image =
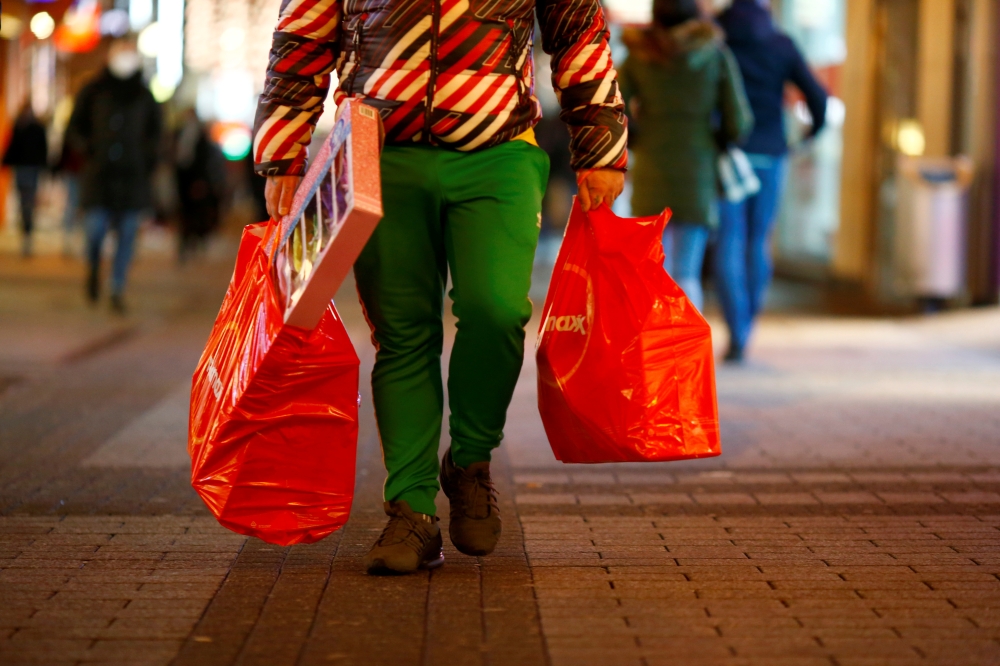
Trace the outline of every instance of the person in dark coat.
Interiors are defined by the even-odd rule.
[[[44,126],[35,116],[29,103],[25,103],[15,120],[10,143],[4,155],[3,164],[13,168],[15,176],[15,182],[19,197],[23,237],[22,242],[22,254],[26,257],[31,255],[35,205],[40,176],[47,164],[48,150],[46,131]]]
[[[674,214],[663,236],[667,270],[696,307],[703,310],[702,265],[711,230],[718,226],[716,164],[720,142],[735,143],[749,135],[754,123],[738,67],[715,24],[701,14],[697,0],[655,0],[654,23],[649,29],[625,31],[624,39],[631,52],[619,71],[622,94],[634,114],[637,140],[631,150],[634,158],[632,208],[636,216],[655,216],[669,206]]]
[[[739,65],[755,120],[754,130],[741,147],[747,154],[761,183],[760,192],[737,203],[723,201],[720,206],[720,220],[716,256],[716,280],[720,299],[730,333],[730,345],[725,359],[735,362],[741,361],[756,317],[760,311],[772,274],[769,239],[783,193],[788,149],[786,140],[783,105],[786,82],[795,85],[803,94],[812,119],[811,138],[823,128],[828,94],[817,81],[794,43],[774,25],[766,0],[735,0],[730,8],[719,16],[719,23],[726,33],[727,42]]]
[[[119,312],[125,310],[122,297],[141,217],[152,205],[151,177],[157,160],[162,121],[161,109],[142,80],[141,61],[133,35],[115,39],[109,46],[108,66],[92,81],[83,88],[78,96],[68,130],[68,138],[84,158],[81,185],[80,204],[85,216],[89,270],[86,286],[88,298],[95,303],[99,297],[101,248],[109,227],[117,231],[117,245],[112,269],[111,290],[112,307]]]
[[[192,109],[187,109],[182,116],[182,121],[174,140],[174,167],[181,209],[181,219],[178,258],[181,264],[202,245],[209,234],[218,227],[220,215],[220,205],[225,186],[225,173],[224,158],[219,148],[209,137],[205,127]]]

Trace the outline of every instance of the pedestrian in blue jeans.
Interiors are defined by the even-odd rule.
[[[89,208],[85,214],[86,257],[91,268],[87,288],[90,299],[95,302],[99,294],[99,267],[105,237],[110,229],[116,233],[115,253],[112,261],[111,288],[112,307],[119,312],[124,310],[123,295],[128,271],[133,255],[135,242],[141,222],[142,211],[138,210],[114,211],[107,208]]]
[[[736,0],[719,18],[719,22],[727,36],[727,44],[737,60],[756,122],[750,137],[741,146],[747,155],[762,186],[757,193],[737,203],[722,200],[716,251],[715,277],[719,296],[730,334],[730,345],[725,357],[727,361],[742,362],[755,319],[760,312],[773,271],[769,245],[770,237],[783,194],[788,150],[785,132],[783,105],[786,83],[792,83],[803,93],[813,121],[809,139],[821,130],[825,121],[827,94],[811,73],[802,55],[791,40],[776,28],[770,15],[768,0]]]
[[[736,63],[718,27],[701,13],[698,0],[656,0],[653,5],[654,25],[644,30],[628,30],[623,37],[631,52],[619,70],[619,84],[629,106],[636,139],[631,141],[633,186],[632,209],[637,216],[654,216],[670,206],[674,215],[664,234],[665,267],[696,308],[703,309],[701,278],[703,260],[712,229],[718,225],[716,166],[719,140],[735,142],[749,134],[753,119]]]
[[[118,239],[112,267],[111,306],[119,314],[125,311],[123,297],[127,274],[141,218],[152,206],[151,176],[157,161],[161,131],[161,109],[142,80],[142,60],[137,50],[135,37],[131,35],[114,39],[109,47],[107,67],[82,89],[77,98],[67,131],[67,140],[82,159],[80,205],[84,212],[87,246],[88,272],[85,286],[87,299],[96,304],[101,291],[100,266],[104,238],[113,229]]]

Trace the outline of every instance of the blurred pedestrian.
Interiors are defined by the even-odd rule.
[[[70,142],[64,140],[60,157],[55,169],[62,179],[66,192],[66,196],[63,217],[63,255],[67,257],[72,254],[72,238],[80,217],[80,178],[84,163],[83,157]]]
[[[772,20],[768,0],[735,0],[730,8],[718,18],[727,35],[727,42],[739,64],[756,121],[753,132],[742,146],[760,182],[759,192],[739,202],[722,201],[721,220],[716,251],[716,281],[723,310],[730,333],[730,345],[725,357],[727,361],[742,362],[754,320],[761,310],[773,271],[769,245],[770,236],[783,193],[788,149],[785,132],[783,106],[786,82],[794,84],[803,94],[812,119],[810,138],[820,131],[825,121],[827,94],[810,71],[803,57],[790,38],[779,31]]]
[[[34,225],[34,217],[39,179],[47,164],[48,150],[46,130],[44,126],[35,115],[29,103],[25,102],[15,120],[9,145],[4,155],[3,164],[13,168],[19,198],[22,229],[22,255],[27,257],[32,255],[32,236]]]
[[[188,109],[183,112],[180,126],[175,135],[174,148],[174,166],[181,211],[178,259],[182,263],[192,256],[219,224],[220,204],[225,186],[225,175],[224,158],[219,148],[210,138],[203,123],[199,119],[193,109]]]
[[[133,34],[114,39],[109,46],[107,67],[80,92],[69,124],[67,141],[72,141],[83,157],[84,165],[81,186],[81,206],[84,210],[89,268],[85,291],[90,302],[97,302],[100,292],[100,265],[103,242],[109,228],[116,230],[117,242],[111,278],[111,305],[116,312],[124,312],[123,294],[141,217],[152,205],[151,177],[156,163],[161,129],[161,109],[142,80],[141,61]]]
[[[625,42],[631,51],[620,72],[621,89],[634,118],[632,211],[637,216],[654,216],[670,206],[674,215],[664,234],[665,267],[695,306],[703,309],[702,266],[711,229],[718,225],[716,164],[720,143],[736,142],[748,134],[754,124],[736,62],[724,43],[723,34],[714,23],[701,14],[698,0],[655,0],[653,25],[649,29],[626,31]]]

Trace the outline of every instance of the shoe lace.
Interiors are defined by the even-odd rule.
[[[497,511],[497,491],[491,477],[486,474],[476,474],[468,484],[464,484],[464,505],[469,508],[470,518],[486,518],[493,512]]]
[[[387,523],[376,543],[379,546],[384,546],[404,543],[415,550],[420,550],[428,539],[424,533],[413,520],[404,515],[392,515]]]

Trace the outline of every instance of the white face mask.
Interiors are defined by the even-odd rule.
[[[125,50],[114,54],[109,60],[108,67],[110,71],[116,78],[123,79],[129,78],[135,74],[140,69],[142,62],[138,53],[130,50]]]

